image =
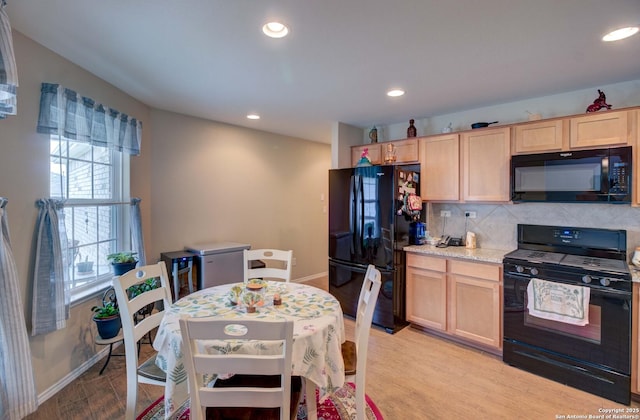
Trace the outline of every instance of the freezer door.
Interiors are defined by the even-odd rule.
[[[406,326],[404,297],[405,289],[403,272],[399,273],[391,270],[381,270],[381,277],[382,285],[373,316],[373,324],[385,328],[388,332],[393,333]],[[356,317],[359,296],[363,284],[366,271],[366,266],[347,264],[329,260],[329,292],[337,298],[340,303],[344,314],[354,318]]]
[[[393,268],[392,249],[395,192],[394,177],[394,170],[392,166],[373,166],[329,171],[329,258],[364,265],[373,264],[379,268]]]

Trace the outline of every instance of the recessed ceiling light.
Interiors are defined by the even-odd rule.
[[[289,31],[288,27],[283,24],[279,22],[270,22],[263,25],[262,29],[264,34],[270,37],[275,38],[281,38],[287,35]]]
[[[248,113],[247,118],[252,120],[256,120],[260,119],[260,116],[256,114],[249,114]]]
[[[392,89],[387,92],[387,95],[391,97],[397,97],[401,96],[405,94],[405,91],[401,89]]]
[[[640,28],[637,26],[629,26],[631,27],[626,27],[615,30],[603,36],[602,40],[607,42],[621,40],[629,37],[634,35],[638,32]]]

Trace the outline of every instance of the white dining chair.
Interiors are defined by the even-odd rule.
[[[368,344],[374,311],[381,287],[381,273],[373,265],[369,265],[366,272],[359,298],[356,316],[355,333],[354,341],[347,340],[342,345],[342,352],[345,365],[345,372],[346,380],[355,383],[356,387],[356,420],[365,420],[365,384]]]
[[[293,250],[262,249],[248,250],[244,249],[244,282],[246,283],[249,279],[258,278],[266,280],[271,279],[278,279],[286,282],[290,282],[291,276],[292,260]],[[259,261],[265,262],[266,267],[256,268],[251,268],[251,261]]]
[[[356,407],[356,420],[365,420],[365,386],[368,343],[374,311],[381,287],[381,272],[372,265],[368,265],[359,297],[356,315],[354,341],[347,340],[342,345],[342,353],[345,366],[345,381],[355,383]],[[317,416],[317,407],[315,401],[316,386],[311,382],[306,380],[306,398],[309,418],[315,420]]]
[[[127,398],[125,420],[134,420],[137,400],[138,383],[143,383],[164,386],[166,381],[166,375],[155,363],[156,353],[140,364],[139,359],[139,343],[142,338],[149,335],[150,331],[159,326],[164,314],[164,310],[168,309],[172,302],[165,262],[158,262],[157,264],[138,267],[112,280],[121,317],[125,348],[127,380]],[[130,299],[128,289],[148,279],[159,279],[159,287],[146,291]],[[155,310],[143,318],[138,315],[140,311],[148,312],[149,305],[154,305]]]
[[[240,408],[279,408],[280,420],[288,420],[295,417],[295,411],[298,401],[292,402],[292,376],[293,320],[270,321],[266,320],[227,320],[214,317],[194,318],[182,316],[179,321],[183,344],[185,366],[188,376],[191,419],[200,420],[206,418],[230,418],[240,411],[228,411]],[[253,340],[282,342],[278,354],[257,354],[217,353],[207,352],[205,341],[217,339],[240,341]],[[235,374],[227,380],[216,379],[212,386],[202,378],[210,378],[215,374],[230,374]],[[275,383],[268,385],[259,379],[273,378],[277,377]],[[215,411],[206,411],[212,407],[227,411],[219,413]],[[219,382],[231,382],[222,386]],[[265,414],[259,418],[268,418]],[[248,382],[241,379],[250,378]],[[241,377],[239,381],[233,380]]]

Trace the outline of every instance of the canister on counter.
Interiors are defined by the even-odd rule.
[[[466,237],[465,243],[465,247],[469,249],[475,249],[476,247],[476,234],[473,232],[467,232]]]

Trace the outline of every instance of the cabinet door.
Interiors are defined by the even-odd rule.
[[[459,188],[460,161],[459,150],[459,134],[449,134],[447,135],[429,137],[420,139],[420,161],[422,174],[420,183],[421,189],[420,194],[423,200],[457,201],[460,199]]]
[[[406,305],[407,321],[417,324],[421,326],[442,331],[446,331],[446,274],[443,272],[432,271],[414,267],[407,267],[406,274]]]
[[[461,133],[462,157],[462,175],[463,201],[469,201],[505,202],[510,200],[509,185],[510,155],[510,127],[493,129],[482,129]]]
[[[517,154],[556,151],[562,150],[563,142],[563,120],[552,120],[542,122],[517,125],[515,127],[514,149],[512,153]]]
[[[381,151],[380,144],[370,144],[358,146],[352,146],[351,149],[352,162],[352,166],[355,167],[359,161],[364,150],[368,148],[368,157],[372,164],[382,164]]]
[[[408,140],[396,141],[390,143],[393,144],[396,158],[396,163],[400,163],[417,162],[419,158],[418,147],[418,139],[406,139]],[[389,143],[382,143],[381,146],[382,159],[384,162],[384,156],[386,155],[387,145]]]
[[[450,332],[454,335],[499,350],[502,346],[501,325],[500,282],[455,275],[450,275],[451,294],[449,302],[450,308]]]
[[[640,109],[636,111],[630,111],[629,114],[632,118],[632,122],[633,130],[632,137],[634,138],[632,142],[633,150],[632,148],[633,158],[633,182],[635,186],[635,196],[633,199],[634,204],[640,204],[640,170],[638,170],[640,163],[640,159],[638,159],[638,148],[640,148],[640,127],[637,126],[640,124]]]
[[[612,145],[626,145],[629,139],[627,121],[628,111],[619,111],[617,112],[607,112],[600,114],[596,113],[587,115],[580,117],[573,117],[570,121],[570,147],[575,148],[596,147]]]

